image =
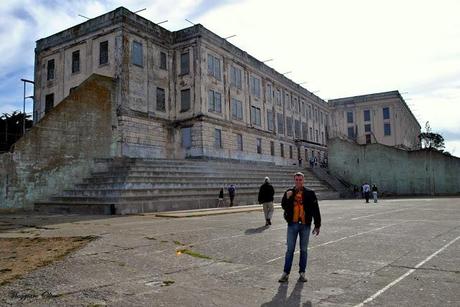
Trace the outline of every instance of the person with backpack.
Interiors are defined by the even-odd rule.
[[[232,207],[234,203],[234,200],[236,192],[236,188],[234,184],[232,184],[228,187],[228,191],[230,200],[230,205],[228,206]]]
[[[266,222],[265,226],[267,226],[271,225],[271,221],[274,210],[273,199],[274,201],[274,194],[275,192],[273,186],[271,185],[269,177],[265,177],[264,182],[260,187],[258,197],[258,202],[263,205],[264,214]]]

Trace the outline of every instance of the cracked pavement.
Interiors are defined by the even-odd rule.
[[[284,261],[286,229],[281,210],[275,210],[272,227],[265,228],[263,214],[257,211],[220,215],[179,218],[160,218],[153,214],[128,216],[72,216],[6,215],[0,216],[0,237],[47,237],[98,236],[86,246],[47,266],[39,268],[7,284],[0,287],[0,306],[89,306],[93,305],[130,306],[352,306],[362,304],[376,306],[460,306],[460,198],[421,198],[417,199],[383,199],[377,204],[366,204],[361,200],[320,201],[323,223],[320,236],[310,238],[307,273],[308,283],[297,283],[298,252],[295,257],[289,283],[278,284]],[[185,249],[191,251],[191,255],[177,252]]]

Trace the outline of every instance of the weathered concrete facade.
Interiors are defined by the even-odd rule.
[[[420,143],[418,137],[421,128],[417,120],[398,91],[387,92],[329,100],[331,107],[331,130],[330,137],[340,137],[354,140],[359,144],[366,144],[377,143],[390,146],[412,150],[420,148]]]
[[[119,137],[117,133],[116,106],[113,105],[114,81],[110,78],[93,75],[74,90],[57,106],[52,110],[23,137],[14,146],[14,152],[0,155],[0,207],[32,208],[34,201],[71,187],[89,174],[103,165],[98,163],[97,158],[103,158],[116,155],[119,145]]]
[[[44,117],[46,110],[58,105],[71,89],[94,73],[111,77],[116,81],[117,129],[120,139],[118,150],[115,154],[121,156],[159,158],[211,157],[271,161],[281,164],[295,164],[300,156],[304,161],[314,155],[321,159],[326,155],[327,123],[329,108],[326,102],[202,26],[198,25],[172,33],[124,8],[120,8],[37,42],[35,73],[36,80],[34,118],[37,123]]]
[[[423,150],[409,151],[378,144],[358,145],[352,142],[336,138],[329,140],[329,167],[332,174],[352,184],[360,186],[365,182],[377,185],[380,193],[391,195],[460,195],[460,159],[430,150]]]

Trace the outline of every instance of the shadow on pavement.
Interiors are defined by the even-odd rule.
[[[269,228],[269,226],[260,226],[262,227],[254,228],[253,228],[245,230],[245,234],[248,235],[261,233],[262,232]]]
[[[302,304],[301,301],[301,292],[303,288],[304,284],[303,282],[297,282],[294,288],[289,297],[287,297],[288,283],[281,283],[276,294],[273,298],[272,301],[262,304],[261,307],[275,307],[279,306],[312,307],[312,302],[308,301]]]

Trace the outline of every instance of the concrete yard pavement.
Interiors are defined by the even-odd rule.
[[[29,273],[21,278],[0,287],[0,305],[36,305],[195,306],[451,306],[460,306],[460,199],[456,198],[380,200],[378,204],[366,204],[361,200],[320,201],[323,223],[320,236],[310,238],[307,273],[308,283],[297,283],[298,254],[296,254],[289,283],[283,284],[277,282],[283,268],[286,234],[286,224],[282,217],[282,210],[276,210],[271,228],[264,227],[263,212],[255,211],[230,214],[177,218],[158,217],[154,214],[116,217],[94,216],[45,216],[5,215],[0,217],[0,222],[12,222],[19,227],[3,230],[0,237],[35,236],[99,236],[94,241],[63,259]]]

